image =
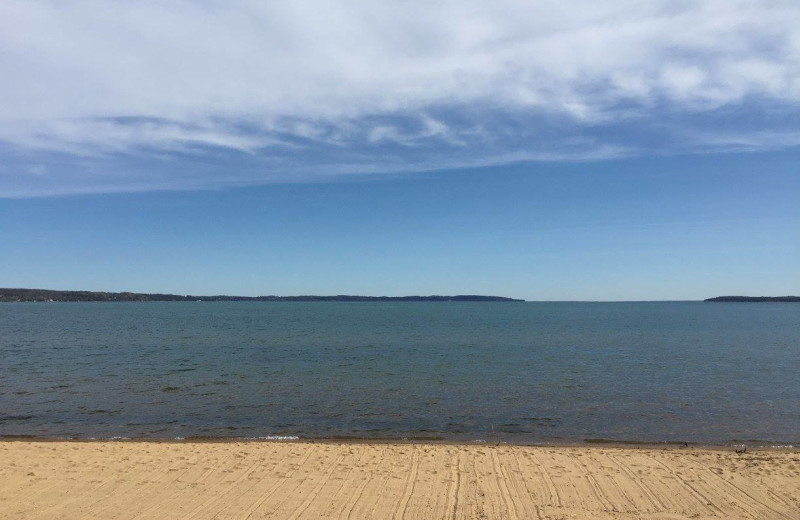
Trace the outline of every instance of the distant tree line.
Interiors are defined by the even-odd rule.
[[[254,297],[221,295],[207,296],[180,295],[156,293],[75,291],[62,291],[38,289],[30,289],[0,288],[0,302],[151,302],[194,301],[265,301],[308,302],[318,301],[361,302],[391,302],[395,301],[420,302],[519,302],[523,300],[494,296],[472,295],[438,296],[404,296],[400,297],[343,295],[327,296],[304,295],[298,296],[260,296]]]
[[[800,302],[800,296],[790,296],[768,297],[761,296],[757,297],[743,296],[720,296],[718,297],[711,298],[704,300],[707,302]]]

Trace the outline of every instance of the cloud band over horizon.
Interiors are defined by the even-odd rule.
[[[590,1],[387,3],[357,1],[269,3],[250,1],[155,2],[9,0],[0,5],[0,96],[0,197],[58,194],[205,188],[316,179],[336,175],[420,171],[538,161],[588,161],[654,154],[770,150],[800,146],[800,4],[794,1]]]

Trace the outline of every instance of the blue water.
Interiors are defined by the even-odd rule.
[[[544,443],[606,439],[622,441],[724,443],[747,441],[789,443],[800,442],[800,305],[684,302],[664,303],[328,303],[193,303],[0,303],[0,435],[91,438],[130,437],[135,438],[296,436],[301,437],[428,438]]]

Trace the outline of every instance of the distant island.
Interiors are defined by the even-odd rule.
[[[192,301],[259,301],[288,302],[523,302],[524,300],[495,296],[471,295],[439,296],[405,296],[399,297],[377,296],[362,296],[346,295],[324,296],[305,295],[301,296],[258,296],[254,297],[221,295],[209,296],[179,295],[155,293],[74,291],[59,291],[55,290],[0,288],[0,302],[169,302]]]
[[[710,298],[703,301],[708,302],[800,302],[800,296],[790,296],[768,297],[761,296],[757,297],[745,296],[720,296],[718,297]]]

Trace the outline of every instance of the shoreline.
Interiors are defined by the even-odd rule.
[[[651,449],[697,449],[713,451],[729,451],[742,448],[750,450],[769,450],[800,451],[800,443],[792,442],[752,440],[736,440],[720,443],[712,443],[681,441],[663,441],[659,442],[594,438],[577,441],[554,442],[549,440],[540,442],[520,442],[498,439],[477,439],[469,441],[454,439],[427,437],[386,437],[382,438],[347,436],[317,437],[304,437],[293,435],[273,435],[258,437],[229,437],[207,436],[169,437],[135,437],[115,436],[106,438],[98,437],[69,437],[22,435],[0,435],[0,443],[9,442],[54,443],[142,443],[185,444],[198,443],[202,444],[261,443],[294,444],[345,444],[364,445],[379,444],[450,446],[496,446],[530,448],[594,448]]]
[[[0,440],[0,494],[3,498],[2,519],[77,518],[115,519],[180,518],[197,520],[206,518],[343,519],[526,519],[596,518],[602,520],[677,520],[713,517],[737,519],[792,519],[800,516],[800,450],[750,450],[740,454],[728,449],[594,445],[570,446],[520,446],[516,445],[376,442],[238,441],[34,441],[27,439],[16,441]]]

